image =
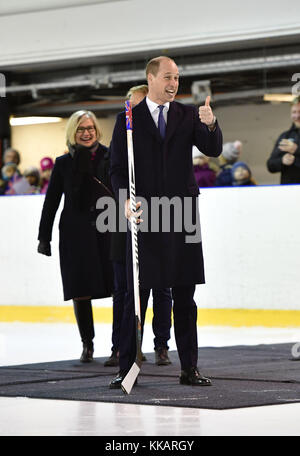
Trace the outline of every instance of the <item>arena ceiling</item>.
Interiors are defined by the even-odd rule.
[[[230,44],[189,49],[159,50],[156,55],[168,55],[174,59],[179,67],[181,76],[178,97],[185,103],[200,103],[206,93],[210,91],[214,106],[264,102],[264,93],[290,93],[293,85],[292,76],[300,71],[300,60],[299,35],[281,39],[263,40],[252,42]],[[56,115],[66,117],[75,110],[84,108],[93,110],[99,117],[108,116],[121,110],[126,92],[131,86],[145,83],[144,69],[146,62],[154,55],[123,55],[113,58],[72,61],[56,64],[30,65],[6,68],[4,72],[6,79],[6,96],[12,114],[16,116],[41,115]]]

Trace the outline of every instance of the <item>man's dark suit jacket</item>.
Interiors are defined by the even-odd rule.
[[[141,196],[148,202],[148,218],[145,210],[142,216],[145,224],[150,228],[151,211],[150,204],[153,197],[161,198],[165,196],[170,199],[176,197],[182,202],[182,207],[186,208],[184,198],[188,196],[193,208],[192,219],[193,224],[197,224],[197,233],[200,229],[199,219],[196,215],[198,211],[198,198],[199,190],[194,177],[192,158],[192,146],[196,145],[205,155],[215,157],[221,154],[222,148],[222,134],[218,124],[212,133],[206,125],[200,122],[197,108],[176,102],[171,102],[168,113],[166,137],[162,140],[146,103],[145,98],[140,104],[133,108],[133,140],[137,202]],[[201,239],[196,243],[186,243],[186,237],[189,230],[184,220],[184,213],[182,209],[181,219],[183,228],[182,232],[176,232],[174,225],[176,214],[171,215],[171,224],[169,232],[163,232],[160,225],[160,232],[139,232],[139,250],[140,284],[141,288],[161,288],[201,283],[205,281]],[[128,189],[128,171],[127,138],[125,119],[125,112],[118,114],[113,134],[111,145],[111,166],[110,170],[112,186],[117,197],[120,189]],[[128,242],[127,266],[131,266],[131,255],[130,242]],[[130,270],[128,287],[132,287]]]

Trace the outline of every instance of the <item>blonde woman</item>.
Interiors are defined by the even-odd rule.
[[[53,169],[45,199],[41,216],[38,239],[39,239],[38,252],[47,256],[51,256],[51,241],[54,218],[64,193],[64,205],[59,224],[59,248],[61,272],[64,296],[64,300],[73,300],[76,319],[83,346],[80,362],[89,362],[93,360],[93,350],[94,326],[91,300],[112,296],[113,282],[113,276],[109,256],[110,242],[109,233],[99,233],[96,228],[96,218],[98,214],[96,210],[96,202],[100,196],[106,196],[110,193],[109,166],[109,158],[108,149],[99,142],[101,135],[99,125],[93,112],[81,110],[73,113],[67,124],[66,133],[66,141],[69,152],[57,158]]]

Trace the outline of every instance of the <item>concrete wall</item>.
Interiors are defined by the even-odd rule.
[[[240,159],[244,161],[250,166],[254,178],[258,184],[279,184],[280,180],[280,173],[272,174],[266,169],[266,162],[272,151],[275,143],[279,135],[284,131],[288,130],[292,123],[290,119],[290,107],[289,103],[283,103],[271,104],[268,103],[259,105],[251,104],[230,107],[218,108],[216,111],[223,132],[224,142],[231,141],[238,139],[243,142],[243,151]]]

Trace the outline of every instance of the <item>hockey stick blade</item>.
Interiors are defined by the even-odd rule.
[[[137,362],[135,362],[125,377],[122,383],[121,384],[122,391],[126,394],[130,394],[131,391],[137,378],[140,371],[140,367],[138,366]]]

